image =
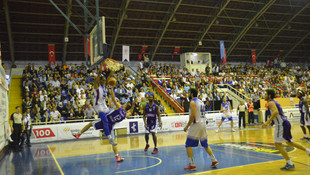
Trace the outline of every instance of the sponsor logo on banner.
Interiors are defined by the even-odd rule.
[[[129,122],[129,125],[130,133],[138,133],[138,122],[136,121],[134,122]]]
[[[66,133],[70,131],[72,129],[68,128],[64,128],[63,131],[64,132]]]
[[[172,122],[171,125],[172,128],[178,128],[185,127],[187,123],[188,122],[185,121],[181,122]]]
[[[207,118],[206,122],[207,126],[214,126],[216,123],[215,119],[213,118]]]
[[[237,149],[248,150],[252,151],[268,153],[275,154],[280,154],[279,150],[275,147],[273,143],[252,142],[229,142],[227,143],[217,143],[216,145],[222,146],[235,148]],[[295,149],[296,148],[284,145],[283,144],[284,149],[288,152],[295,150]]]
[[[55,137],[55,135],[53,131],[49,128],[41,128],[39,129],[33,129],[34,134],[36,138],[42,138]]]

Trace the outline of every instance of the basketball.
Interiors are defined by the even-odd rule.
[[[116,79],[112,77],[108,79],[108,84],[111,86],[115,86],[116,84]]]

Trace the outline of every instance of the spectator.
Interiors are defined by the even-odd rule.
[[[164,105],[163,105],[161,101],[159,101],[159,106],[158,104],[159,110],[161,115],[165,115],[166,117],[166,111],[165,113],[166,109]]]
[[[75,115],[76,117],[76,114],[73,109],[72,107],[70,110],[66,115],[66,119],[68,120],[72,120],[76,119]]]
[[[154,93],[152,92],[150,87],[149,87],[147,92],[146,93],[148,96],[152,96],[150,95],[154,96]]]
[[[78,107],[78,109],[75,113],[76,119],[83,119],[84,117],[84,112],[83,112],[81,107]]]
[[[207,111],[211,111],[212,109],[212,104],[208,99],[205,104],[205,110]]]
[[[86,120],[87,119],[91,119],[95,117],[93,116],[97,114],[96,113],[94,109],[93,110],[92,105],[88,105],[88,108],[84,111],[85,115]]]
[[[43,113],[41,120],[41,122],[46,122],[50,121],[50,115],[48,111],[49,110],[45,110]]]
[[[59,111],[55,109],[57,108],[55,107],[53,107],[53,111],[50,112],[51,121],[59,121],[61,117],[61,115]]]

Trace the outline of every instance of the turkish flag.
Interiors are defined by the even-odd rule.
[[[0,65],[1,63],[2,58],[1,53],[1,41],[0,43]]]
[[[49,60],[49,64],[50,66],[51,62],[55,63],[53,64],[56,65],[55,60],[55,44],[48,44],[48,48]]]
[[[254,65],[256,62],[256,50],[251,50],[252,61],[252,65]]]
[[[226,50],[224,47],[224,57],[222,58],[223,62],[223,64],[224,66],[227,61],[227,57]]]
[[[175,55],[180,52],[180,47],[175,47],[174,51],[172,55],[172,59],[173,61],[174,55]]]
[[[138,59],[141,60],[142,58],[142,56],[146,51],[148,47],[149,46],[142,46],[141,53],[139,55]]]
[[[87,51],[89,57],[90,55],[90,38],[88,35],[87,40]],[[86,41],[84,36],[84,56],[86,59]]]

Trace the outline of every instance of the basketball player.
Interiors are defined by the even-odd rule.
[[[300,139],[303,140],[305,140],[310,141],[309,137],[307,136],[306,127],[308,128],[310,134],[310,125],[309,110],[308,103],[306,99],[305,93],[302,90],[298,89],[297,92],[297,97],[300,99],[299,104],[299,108],[301,115],[300,121],[300,125],[304,134],[304,138]]]
[[[275,91],[272,89],[266,89],[266,91],[265,100],[268,101],[269,106],[268,107],[270,111],[271,115],[269,119],[262,125],[262,129],[268,126],[271,122],[276,125],[275,128],[274,138],[275,146],[280,152],[281,154],[285,159],[287,163],[284,167],[280,168],[282,170],[287,170],[294,169],[295,167],[289,157],[287,152],[282,145],[282,143],[286,143],[288,146],[295,147],[302,150],[307,152],[310,157],[310,150],[301,145],[297,143],[293,142],[291,132],[291,125],[284,114],[282,109],[280,105],[277,101],[274,100],[275,96]]]
[[[234,132],[236,131],[233,128],[232,110],[231,105],[229,101],[228,102],[226,97],[223,98],[223,103],[221,105],[221,110],[223,113],[221,121],[219,124],[218,129],[215,131],[218,132],[220,128],[220,127],[225,119],[228,118],[229,121],[231,121],[231,131]]]
[[[110,111],[106,114],[107,118],[107,122],[102,120],[98,120],[91,122],[88,124],[76,135],[75,136],[77,139],[86,131],[92,126],[97,130],[108,130],[111,134],[113,140],[114,141],[109,143],[112,145],[113,152],[115,153],[116,161],[119,162],[123,161],[125,159],[119,157],[118,152],[117,143],[114,142],[115,135],[114,132],[113,128],[115,124],[120,122],[126,118],[127,118],[132,114],[136,101],[137,103],[137,99],[132,103],[134,104],[127,103],[122,106],[116,101],[115,96],[113,89],[110,89],[110,91],[111,97],[113,102],[116,107],[115,110]],[[107,124],[107,128],[105,128],[106,126]],[[129,110],[127,109],[130,108]]]
[[[189,121],[188,123],[184,129],[185,133],[188,129],[188,134],[186,142],[186,148],[188,157],[190,162],[188,166],[183,169],[188,170],[196,170],[196,167],[193,161],[193,154],[192,147],[197,147],[200,140],[200,143],[204,148],[210,156],[212,161],[211,167],[214,168],[219,164],[214,155],[211,148],[208,146],[207,137],[207,131],[205,123],[206,123],[205,112],[204,104],[201,100],[197,98],[198,91],[197,90],[192,88],[189,92],[190,97],[192,100],[190,103],[189,112],[190,116],[189,117]]]
[[[158,107],[155,103],[153,94],[148,97],[148,101],[149,101],[146,105],[144,109],[143,117],[144,123],[146,130],[145,136],[146,146],[144,150],[146,153],[149,147],[150,147],[148,143],[149,139],[149,135],[151,132],[153,139],[154,145],[154,149],[152,153],[153,154],[155,154],[159,152],[157,146],[157,135],[156,137],[157,129],[157,117],[158,119],[160,129],[162,126],[160,112]]]
[[[109,112],[109,110],[106,104],[107,88],[106,89],[107,82],[107,78],[103,75],[102,74],[103,68],[104,70],[105,60],[101,65],[97,78],[96,78],[94,83],[95,95],[96,99],[94,108],[97,113],[99,116],[99,117],[103,122],[104,128],[104,132],[107,137],[108,137],[110,144],[115,144],[110,132],[108,128],[109,128],[108,123],[108,119],[106,115],[107,112]],[[113,72],[111,72],[109,76],[109,77],[112,76]]]

